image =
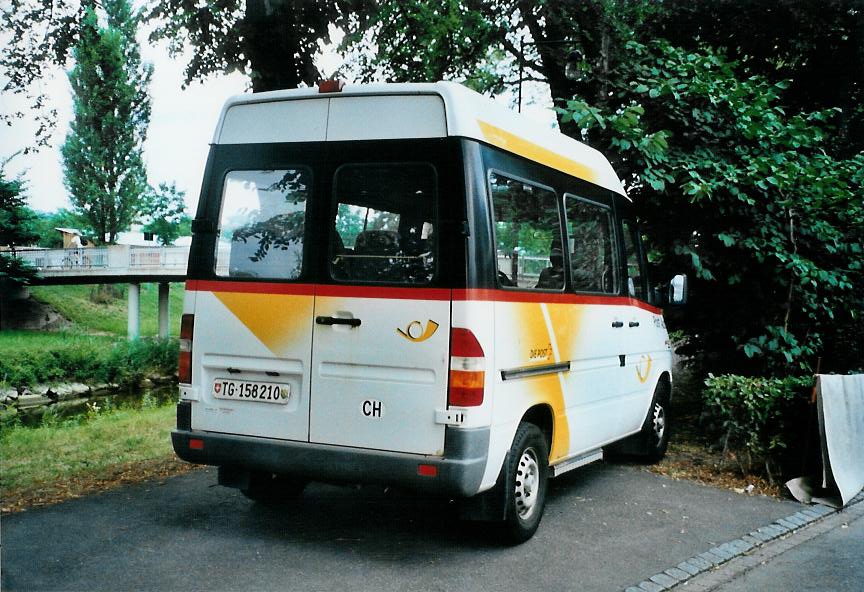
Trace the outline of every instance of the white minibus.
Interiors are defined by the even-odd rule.
[[[232,97],[223,108],[211,146],[194,226],[181,330],[180,397],[172,439],[175,452],[186,461],[217,466],[219,483],[238,488],[253,500],[277,502],[299,495],[307,481],[383,483],[460,499],[464,517],[494,521],[506,541],[521,542],[535,534],[544,509],[548,478],[601,458],[610,446],[657,461],[666,452],[671,391],[671,346],[659,306],[684,299],[681,276],[663,290],[650,289],[640,234],[620,180],[602,154],[454,83],[343,86],[327,82],[319,87]]]

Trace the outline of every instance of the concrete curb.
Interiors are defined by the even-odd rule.
[[[705,572],[715,569],[731,560],[744,555],[779,538],[784,537],[815,522],[842,511],[822,504],[816,504],[784,518],[781,518],[770,524],[759,528],[737,539],[713,547],[707,551],[694,556],[684,561],[633,586],[626,588],[624,592],[658,592],[671,589]],[[864,491],[862,491],[846,506],[847,508],[864,500]]]

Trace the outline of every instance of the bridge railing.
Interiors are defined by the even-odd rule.
[[[16,251],[17,257],[41,271],[83,270],[108,267],[108,247],[98,248],[56,249],[32,249]]]
[[[184,247],[165,246],[163,247],[131,247],[129,253],[129,266],[134,268],[143,267],[174,268],[184,268],[187,264],[189,253],[189,247]]]
[[[46,277],[98,275],[136,275],[147,274],[184,275],[189,255],[189,248],[168,246],[142,247],[123,245],[110,245],[103,247],[91,247],[72,249],[32,249],[16,250],[16,256],[34,267]]]

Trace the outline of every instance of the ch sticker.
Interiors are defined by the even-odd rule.
[[[650,374],[652,363],[652,359],[650,355],[641,355],[640,359],[635,368],[638,380],[643,384],[648,380]]]
[[[433,336],[440,325],[431,319],[427,321],[425,329],[420,321],[413,321],[407,325],[406,329],[397,328],[397,333],[412,342],[421,342],[426,340]]]

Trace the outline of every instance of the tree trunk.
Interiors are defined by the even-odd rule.
[[[251,63],[253,92],[259,92],[298,87],[303,83],[313,85],[319,77],[309,46],[304,48],[302,31],[303,17],[302,12],[309,9],[302,0],[247,0],[246,14],[240,25],[243,29],[242,37],[244,41],[243,52]]]

